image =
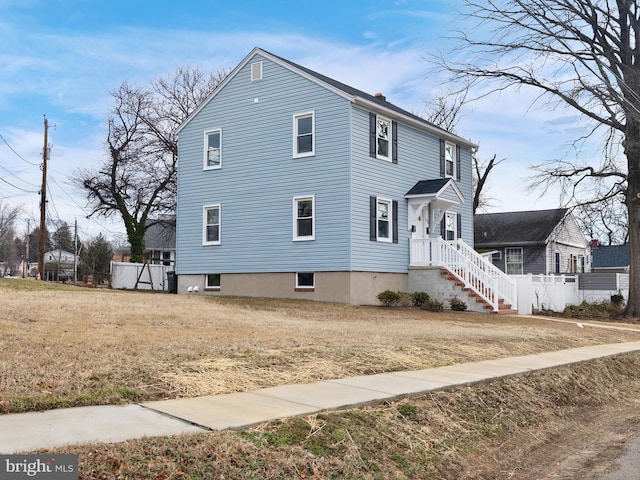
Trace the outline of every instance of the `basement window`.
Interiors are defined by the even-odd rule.
[[[296,284],[295,291],[313,291],[315,287],[315,274],[312,272],[297,272],[296,275]]]

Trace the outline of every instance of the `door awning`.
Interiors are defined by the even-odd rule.
[[[440,179],[422,180],[418,182],[405,194],[405,198],[412,199],[424,200],[428,202],[435,200],[439,200],[453,205],[465,203],[464,197],[455,182],[452,178],[438,178]]]

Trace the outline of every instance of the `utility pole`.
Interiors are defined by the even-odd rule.
[[[40,208],[40,224],[39,241],[38,264],[38,276],[40,280],[44,279],[44,257],[45,241],[46,219],[46,192],[47,162],[49,146],[48,145],[48,120],[45,115],[44,120],[44,142],[43,153],[42,176],[42,182]]]
[[[30,245],[31,234],[30,229],[30,219],[27,219],[27,231],[25,241],[26,250],[25,255],[25,260],[23,263],[23,273],[22,277],[25,278],[29,277],[30,271],[29,265]]]
[[[78,264],[77,266],[78,254],[78,245],[77,224],[77,218],[75,218],[74,221],[74,285],[77,285],[77,272]]]

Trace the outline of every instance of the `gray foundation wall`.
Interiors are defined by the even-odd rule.
[[[429,294],[431,298],[443,302],[445,308],[450,308],[449,301],[454,296],[466,303],[468,310],[484,313],[489,311],[484,309],[482,304],[478,302],[460,287],[457,286],[445,276],[440,274],[441,270],[439,267],[410,267],[408,278],[408,292],[412,292],[423,291]]]
[[[221,274],[221,286],[219,290],[205,290],[205,275],[200,274],[186,275],[178,275],[178,294],[186,294],[190,286],[192,291],[191,295],[219,295],[302,299],[361,305],[379,305],[376,295],[387,289],[398,291],[408,291],[407,274],[401,274],[374,272],[315,272],[315,286],[313,290],[297,291],[295,287],[296,273],[280,273],[228,274]],[[197,286],[197,294],[192,290]]]

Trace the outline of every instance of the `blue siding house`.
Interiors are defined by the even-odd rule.
[[[382,94],[370,95],[256,47],[179,129],[176,268],[179,293],[194,292],[215,294],[301,298],[357,304],[377,304],[376,295],[386,289],[409,290],[411,270],[441,267],[443,255],[437,252],[435,241],[445,249],[460,251],[459,243],[473,247],[471,142],[439,128],[387,101]]]

